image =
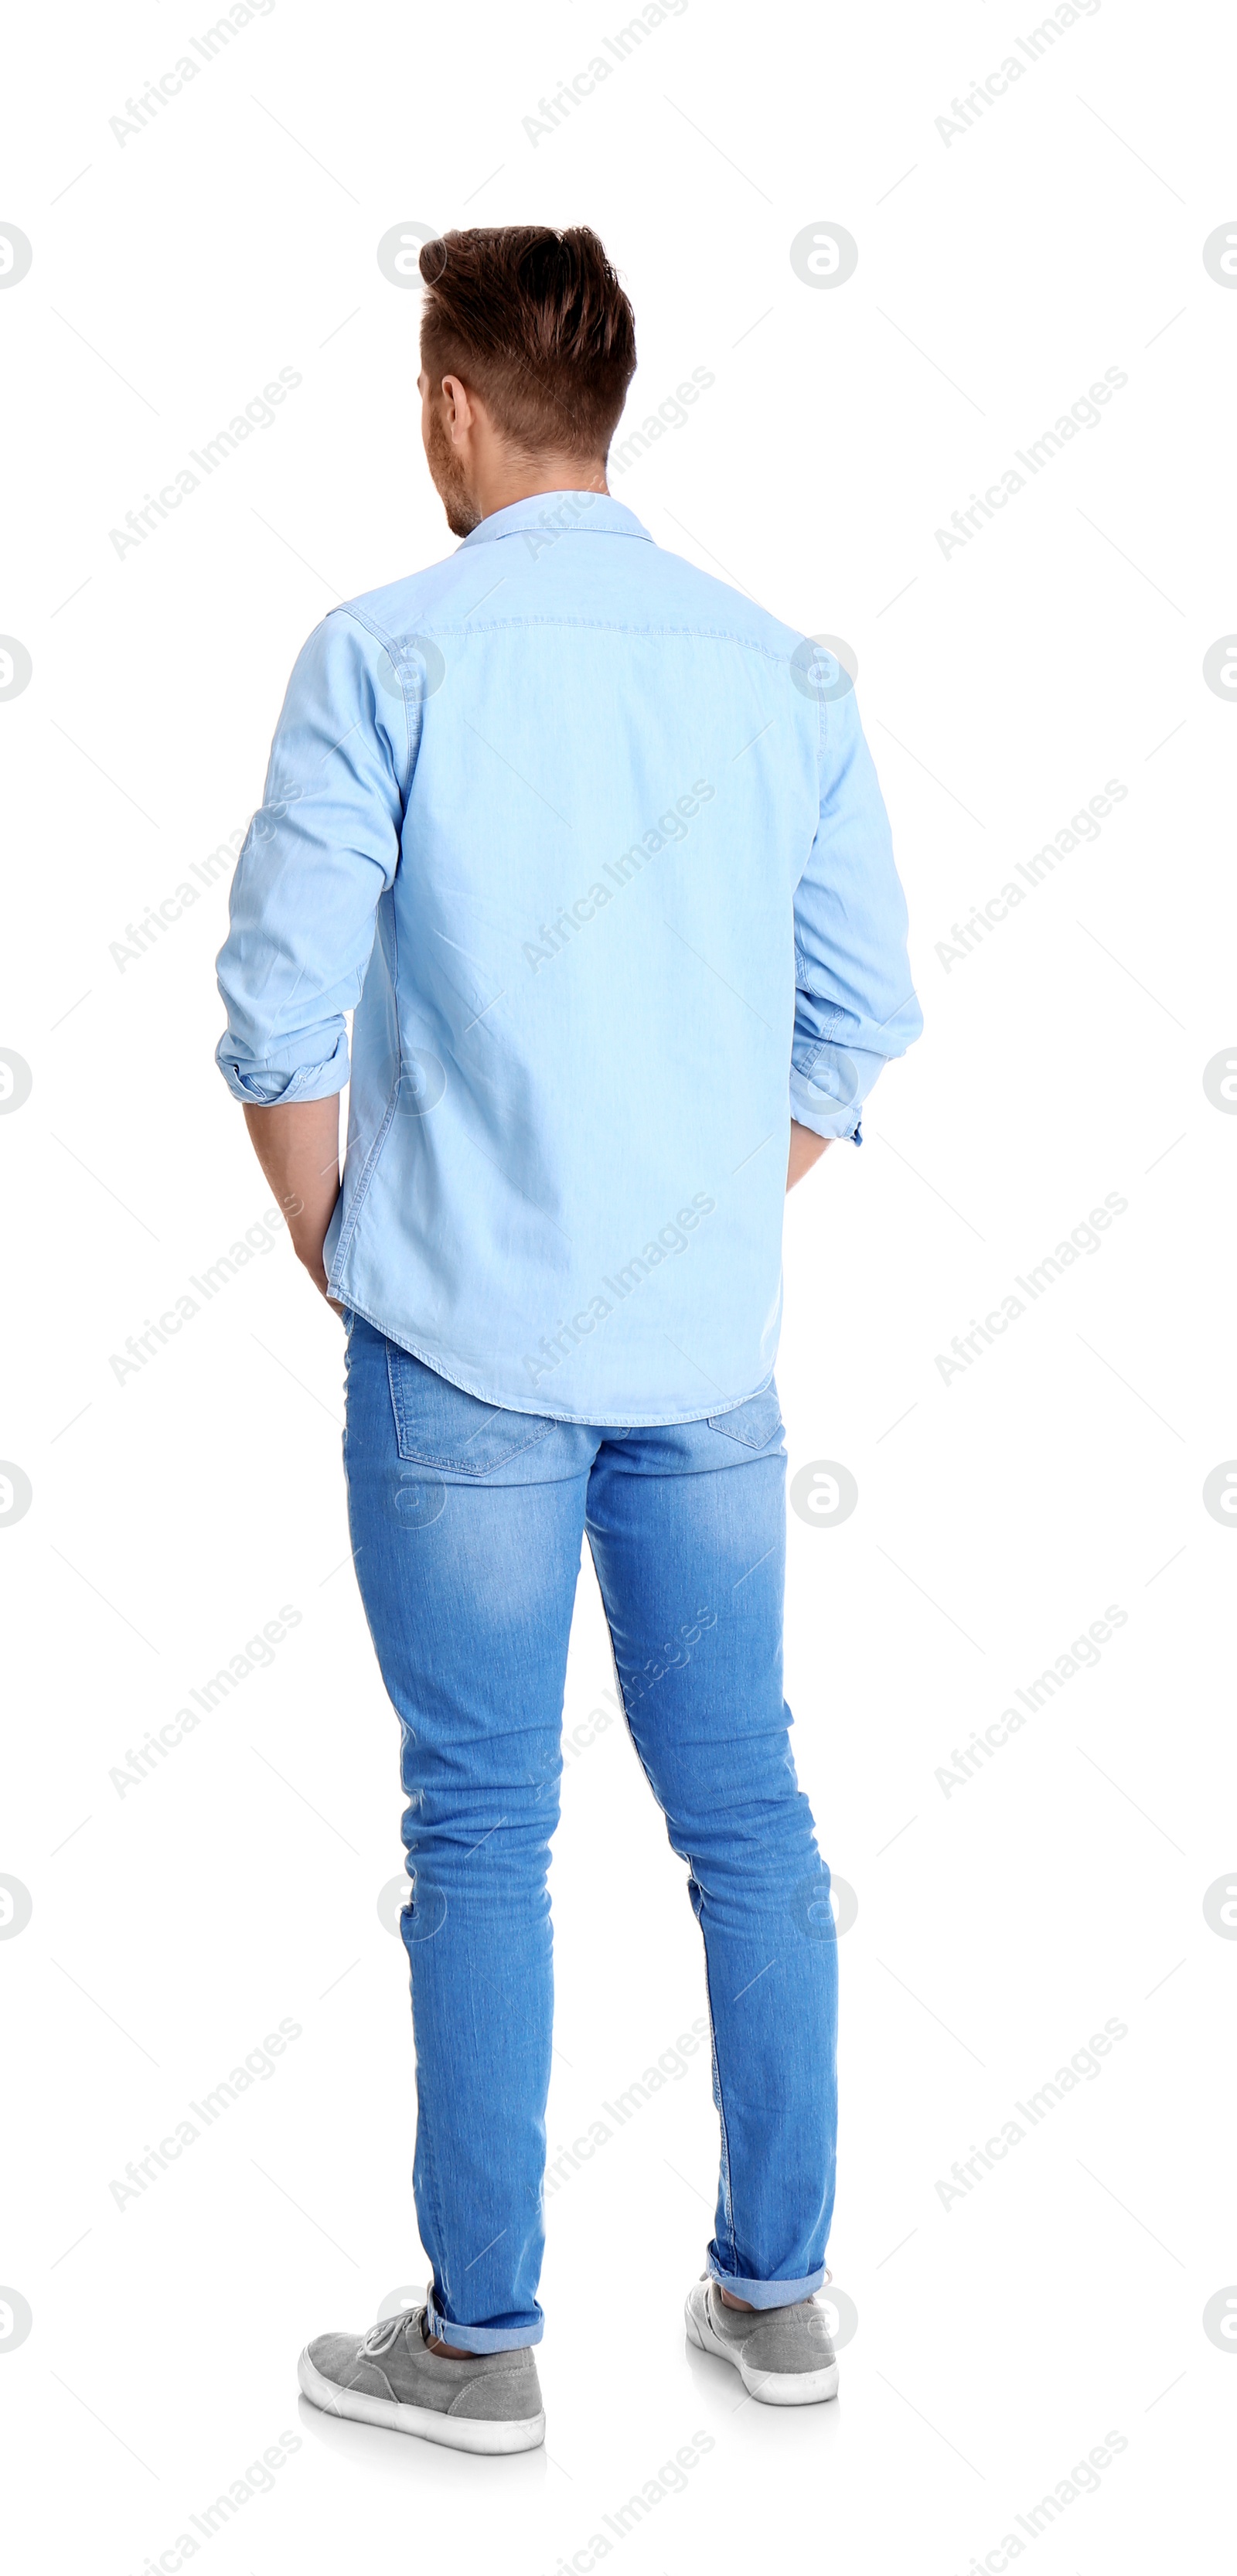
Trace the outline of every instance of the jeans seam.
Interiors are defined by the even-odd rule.
[[[414,2171],[418,2152],[421,2151],[427,2186],[427,2194],[438,2246],[443,2255],[444,2289],[448,2299],[450,2294],[445,2278],[445,2253],[446,2239],[436,2160],[433,2151],[431,2125],[423,2121],[419,2079],[418,2075],[417,2092],[417,2127],[414,2148]],[[438,2262],[436,2258],[432,2263],[431,2309],[439,2305]],[[416,2035],[415,1994],[413,1997],[413,2030],[415,2047]],[[412,1986],[412,1971],[410,1958],[410,1990]]]
[[[625,1688],[617,1657],[609,1615],[603,1596],[602,1603],[621,1709],[632,1747],[651,1795],[659,1812],[665,1815],[665,1811],[648,1768],[635,1737],[627,1704]],[[591,1535],[589,1541],[591,1556],[592,1546]]]
[[[718,2113],[721,2144],[721,2172],[724,2208],[729,2241],[728,2250],[732,2263],[737,2262],[737,2242],[735,2233],[730,2153],[717,2047],[708,1947],[702,1917],[704,1891],[701,1887],[702,1911],[698,1917],[704,1953],[707,2004],[710,2025],[711,2057],[715,2100]],[[695,1878],[695,1865],[689,1858],[689,1865]]]
[[[724,2205],[732,2259],[735,2254],[730,2158],[717,2050],[707,1943],[704,1937],[703,1922],[698,1915],[704,1952],[707,2009],[709,2016],[714,2097],[718,2112],[721,2143],[721,2174]],[[634,1734],[614,1642],[612,1627],[603,1594],[602,1601],[615,1676],[622,1712],[632,1746],[658,1811],[665,1815],[665,1811]],[[688,1854],[688,1864],[696,1884],[694,1863]]]

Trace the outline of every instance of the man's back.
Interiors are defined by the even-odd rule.
[[[792,1041],[797,1118],[824,1134],[852,1133],[869,1081],[918,1031],[886,819],[845,674],[743,596],[654,545],[629,511],[603,494],[539,495],[487,518],[449,560],[334,611],[299,657],[276,738],[265,800],[241,859],[221,975],[232,1022],[219,1059],[243,1098],[309,1098],[339,1087],[343,1011],[356,1004],[347,1170],[326,1250],[333,1294],[456,1383],[506,1408],[616,1424],[702,1417],[736,1403],[767,1380],[776,1350]],[[259,921],[265,943],[260,991],[250,991],[244,959]]]

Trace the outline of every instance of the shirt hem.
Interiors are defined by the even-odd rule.
[[[543,1402],[505,1400],[459,1373],[458,1366],[399,1333],[355,1300],[333,1274],[328,1282],[328,1295],[455,1387],[498,1410],[601,1429],[659,1428],[701,1421],[734,1411],[770,1386],[774,1375],[772,1366],[753,1388],[702,1407],[665,1413],[615,1414],[556,1409]]]

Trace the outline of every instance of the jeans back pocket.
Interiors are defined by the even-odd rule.
[[[544,1438],[554,1425],[550,1418],[499,1409],[459,1388],[412,1355],[388,1341],[387,1368],[400,1458],[468,1476],[482,1477]]]
[[[783,1429],[779,1400],[773,1383],[732,1410],[708,1418],[710,1428],[755,1450],[765,1448]]]

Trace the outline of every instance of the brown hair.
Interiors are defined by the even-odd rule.
[[[597,234],[585,225],[558,232],[536,224],[451,231],[421,247],[419,265],[426,288],[421,329],[422,364],[435,383],[454,373],[478,396],[505,437],[526,454],[553,449],[604,460],[636,365],[634,314]]]

